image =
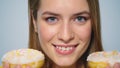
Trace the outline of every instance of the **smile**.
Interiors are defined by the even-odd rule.
[[[66,47],[56,46],[57,49],[64,51],[69,51],[73,49],[75,47]]]
[[[59,54],[64,55],[68,55],[73,53],[78,45],[79,44],[73,45],[54,45],[53,43],[54,48],[55,46],[55,51]]]

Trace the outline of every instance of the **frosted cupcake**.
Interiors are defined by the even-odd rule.
[[[112,51],[108,52],[103,51],[101,52],[96,52],[89,55],[87,59],[89,68],[107,68],[105,67],[109,65],[110,67],[114,67],[113,66],[116,62],[120,62],[120,53],[116,51]]]
[[[19,50],[14,50],[7,53],[2,57],[2,63],[4,64],[5,63],[9,63],[10,68],[13,68],[18,64],[22,66],[22,68],[25,68],[27,65],[31,67],[32,68],[39,68],[43,66],[44,62],[44,55],[39,51],[32,49],[17,49]]]

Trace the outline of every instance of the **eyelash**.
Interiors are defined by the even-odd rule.
[[[49,23],[55,23],[59,20],[55,17],[51,17],[53,16],[45,18],[45,21]]]
[[[83,16],[78,16],[76,17],[75,17],[74,21],[78,23],[84,23],[90,18]]]
[[[78,16],[74,18],[73,19],[74,22],[82,24],[86,22],[89,18],[90,17],[82,16]],[[51,24],[58,22],[58,18],[53,16],[49,16],[51,17],[47,17],[46,16],[45,21]]]

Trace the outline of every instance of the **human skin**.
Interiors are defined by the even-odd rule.
[[[115,63],[113,67],[114,68],[120,68],[120,63]],[[112,68],[109,66],[105,67],[108,68]]]
[[[35,29],[35,30],[38,34],[41,46],[46,55],[54,62],[54,68],[75,68],[76,64],[76,62],[82,55],[86,50],[89,44],[91,35],[91,21],[89,13],[89,8],[86,0],[41,0],[41,4],[37,13],[37,19],[34,19],[33,21]]]
[[[38,19],[34,20],[34,24],[36,31],[38,34],[41,46],[46,55],[54,62],[54,67],[59,68],[63,68],[67,67],[70,68],[74,68],[76,64],[76,62],[83,54],[86,50],[89,44],[91,36],[91,22],[89,8],[88,4],[86,0],[41,0],[41,4],[37,14],[37,18]]]
[[[37,18],[36,20],[34,19],[33,21],[35,29],[35,30],[38,34],[41,46],[46,55],[54,62],[54,68],[75,68],[76,62],[83,54],[86,50],[89,44],[91,36],[91,21],[89,13],[89,8],[86,0],[41,0],[41,4],[37,14]],[[9,65],[5,63],[4,68],[9,68]],[[22,66],[18,65],[14,68],[22,68],[20,67]],[[56,48],[57,46],[58,48],[58,49]],[[71,51],[70,52],[70,53],[67,52]],[[28,68],[30,68],[29,65]],[[62,53],[65,52],[67,53]],[[119,67],[114,67],[117,68]],[[71,48],[73,49],[70,49]],[[67,50],[69,51],[66,51]]]

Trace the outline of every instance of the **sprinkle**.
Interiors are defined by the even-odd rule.
[[[7,61],[11,63],[19,63],[17,64],[21,63],[19,64],[24,63],[29,63],[35,61],[44,60],[44,55],[39,51],[32,49],[17,49],[19,50],[14,50],[7,53],[3,56],[2,61],[4,61],[2,62]]]

